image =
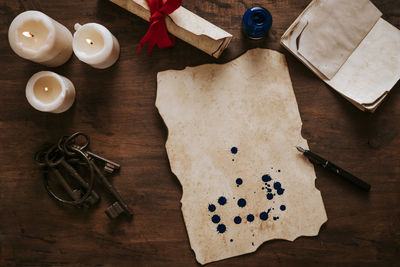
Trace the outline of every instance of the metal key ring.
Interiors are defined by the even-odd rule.
[[[58,165],[65,159],[64,155],[61,154],[62,151],[59,150],[58,146],[54,145],[50,147],[46,153],[45,158],[45,164],[50,167],[54,167]],[[58,155],[61,155],[58,159],[57,158]]]
[[[47,152],[52,145],[53,144],[47,143],[45,143],[38,149],[34,155],[34,159],[36,163],[37,163],[40,168],[45,168],[49,166],[46,164],[45,157]]]
[[[90,143],[90,139],[88,135],[86,133],[82,132],[76,132],[66,139],[64,143],[64,148],[67,154],[72,153],[72,151],[78,151],[76,150],[82,151],[88,148]],[[75,140],[82,135],[86,140],[86,144],[85,142],[82,146],[75,145]],[[73,147],[77,146],[76,147],[76,148]]]
[[[65,140],[70,136],[62,136],[59,140],[57,144],[58,149],[65,153],[66,152],[65,149]]]
[[[70,200],[66,200],[57,196],[52,190],[48,182],[48,175],[46,171],[44,174],[44,182],[45,188],[51,197],[52,197],[58,201],[63,203],[65,204],[69,204],[75,206],[82,204],[90,195],[92,193],[94,184],[94,171],[89,159],[82,151],[78,150],[77,149],[76,153],[83,157],[86,162],[89,169],[89,172],[90,176],[88,184],[88,188],[86,192],[80,199],[71,201]],[[56,146],[51,147],[54,149],[53,147],[58,147]]]

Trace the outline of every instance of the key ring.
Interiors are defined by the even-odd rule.
[[[42,169],[48,167],[45,161],[45,157],[47,152],[52,145],[53,144],[47,143],[45,143],[38,149],[34,155],[34,159],[38,166]]]
[[[83,151],[88,148],[90,143],[90,139],[89,137],[86,133],[82,132],[77,132],[65,139],[65,140],[63,143],[63,147],[67,155],[72,155],[77,151]],[[79,146],[75,144],[75,140],[80,136],[84,137],[86,142],[83,145]]]
[[[48,171],[44,172],[44,182],[45,188],[49,195],[58,201],[65,204],[69,204],[75,206],[82,204],[91,194],[93,189],[94,183],[94,171],[89,159],[82,151],[78,150],[74,154],[78,153],[86,162],[88,166],[89,170],[90,176],[88,184],[88,188],[86,192],[80,199],[71,201],[72,200],[67,200],[60,197],[55,194],[51,188],[48,182]],[[57,151],[62,152],[58,149],[58,145],[53,145],[47,152],[45,156],[45,164],[50,167],[54,167],[60,164],[64,159],[64,154],[60,158],[53,162],[52,160],[57,157],[49,158],[49,155]]]

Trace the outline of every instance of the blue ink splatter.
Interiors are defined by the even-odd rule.
[[[231,153],[234,154],[236,154],[238,152],[238,148],[236,147],[232,147],[231,149]]]
[[[225,205],[227,201],[228,200],[224,197],[222,196],[218,199],[218,203],[221,205]]]
[[[265,221],[266,220],[268,219],[268,213],[264,212],[263,211],[260,215],[260,219]]]
[[[272,189],[268,188],[267,187],[267,192],[272,192]]]
[[[278,172],[281,172],[281,170],[278,170]]]
[[[286,210],[286,206],[285,205],[281,205],[280,208],[281,211],[285,211]]]
[[[237,178],[236,181],[237,186],[239,187],[243,182],[244,181],[240,178]]]
[[[280,188],[281,188],[281,184],[278,182],[274,182],[274,186],[273,184],[274,189],[276,189],[276,190]]]
[[[210,212],[214,212],[216,210],[216,206],[213,204],[209,204],[208,209]]]
[[[282,188],[280,183],[279,182],[275,182],[273,186],[276,190],[278,194],[278,195],[282,195],[284,193],[284,189]]]
[[[246,200],[242,198],[238,200],[237,203],[239,207],[244,208],[242,207],[246,206]]]
[[[266,174],[262,176],[262,181],[267,182],[271,181],[271,179],[270,175]]]
[[[220,233],[224,233],[226,230],[226,226],[223,224],[219,224],[217,227],[217,231]]]
[[[275,221],[279,219],[279,217],[273,217],[274,222]]]
[[[264,221],[268,219],[268,215],[271,209],[267,209],[269,210],[266,212],[265,211],[260,213],[260,219]]]
[[[233,242],[233,239],[230,239],[230,242]]]
[[[218,223],[220,222],[220,216],[216,215],[215,214],[212,218],[212,222],[217,224]]]
[[[236,216],[234,219],[234,221],[236,224],[240,224],[242,220],[240,216]]]
[[[273,194],[271,193],[267,193],[266,197],[267,197],[268,200],[272,200],[273,198]]]
[[[247,216],[247,221],[250,222],[254,221],[254,215],[250,214],[248,215]]]

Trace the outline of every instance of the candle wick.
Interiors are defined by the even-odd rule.
[[[93,45],[93,41],[92,40],[87,38],[86,41],[88,44]]]
[[[30,38],[35,36],[30,32],[26,31],[22,33],[25,37],[29,37]]]
[[[48,92],[50,90],[48,89],[50,88],[46,87],[44,88],[45,92]]]

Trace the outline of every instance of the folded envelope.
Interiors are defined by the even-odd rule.
[[[363,111],[367,110],[373,112],[400,78],[400,31],[386,21],[381,18],[382,13],[368,0],[314,0],[301,14],[283,35],[281,39],[282,44],[325,82]]]
[[[166,27],[169,32],[180,39],[194,46],[212,56],[218,58],[223,51],[229,44],[232,38],[232,35],[200,17],[181,6],[166,18]],[[109,0],[112,2],[147,21],[150,19],[150,11],[146,0]]]

